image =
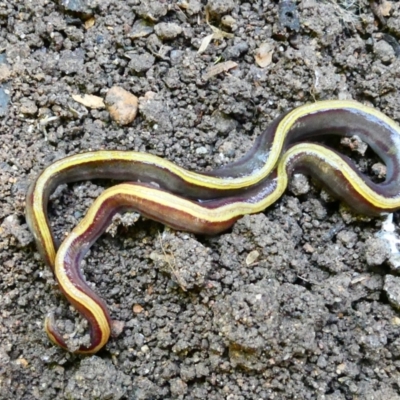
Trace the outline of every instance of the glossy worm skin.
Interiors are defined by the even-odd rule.
[[[341,101],[333,100],[304,105],[277,118],[255,142],[252,148],[243,158],[236,162],[206,174],[188,171],[166,160],[149,154],[130,151],[98,151],[70,156],[55,162],[44,170],[30,188],[26,201],[26,217],[40,252],[47,264],[53,269],[56,252],[56,247],[47,218],[47,207],[49,196],[59,184],[86,179],[107,178],[127,181],[154,182],[167,191],[196,200],[204,200],[236,195],[259,183],[268,176],[276,166],[281,154],[292,144],[308,138],[329,133],[344,136],[358,135],[363,141],[367,142],[388,166],[388,173],[395,175],[399,173],[398,149],[400,145],[399,127],[395,122],[378,111],[353,101]],[[387,209],[385,202],[377,208]]]
[[[328,186],[331,192],[361,213],[377,215],[400,208],[400,128],[392,120],[375,110],[351,101],[326,101],[300,107],[278,118],[258,139],[248,154],[237,162],[206,175],[187,171],[169,162],[147,154],[131,152],[95,152],[74,156],[55,162],[43,172],[32,186],[27,197],[27,219],[47,263],[54,268],[56,276],[62,290],[68,299],[90,323],[91,345],[78,349],[79,353],[94,353],[104,346],[110,336],[111,322],[105,303],[86,285],[78,265],[88,249],[109,224],[113,214],[129,209],[137,210],[146,216],[178,229],[203,234],[215,234],[227,229],[242,215],[260,212],[278,199],[286,188],[289,175],[294,171],[302,171],[310,174]],[[55,246],[48,223],[46,212],[49,195],[59,183],[83,179],[108,177],[116,179],[138,179],[142,182],[153,182],[160,185],[162,189],[143,183],[131,183],[118,185],[107,190],[95,201],[86,216],[62,244],[55,260]],[[358,172],[351,160],[321,145],[306,143],[292,144],[311,137],[327,133],[350,136],[356,134],[370,146],[387,165],[387,176],[385,182],[376,184]],[[52,341],[63,347],[68,348],[56,327],[54,319],[50,316],[46,321],[46,329]]]
[[[55,273],[61,289],[67,298],[88,321],[90,325],[91,343],[88,347],[83,346],[76,352],[86,354],[95,353],[107,343],[111,330],[111,320],[105,303],[87,284],[81,274],[80,263],[87,251],[110,224],[114,215],[127,210],[135,210],[149,218],[163,223],[177,229],[203,234],[216,234],[227,229],[241,216],[262,211],[277,200],[286,189],[289,175],[294,171],[303,170],[329,186],[330,190],[339,198],[346,199],[353,208],[357,208],[361,200],[362,212],[371,214],[381,211],[389,211],[391,206],[395,209],[400,207],[400,176],[394,176],[382,184],[376,184],[356,170],[351,160],[323,146],[315,144],[303,143],[289,148],[280,161],[278,167],[260,184],[242,195],[213,200],[201,204],[144,184],[131,183],[121,184],[106,190],[96,199],[84,218],[73,230],[59,248],[55,263]],[[46,331],[53,342],[66,349],[67,345],[57,328],[53,317],[46,319]],[[397,186],[397,195],[388,199],[377,192]],[[384,202],[388,202],[389,208],[379,208]]]

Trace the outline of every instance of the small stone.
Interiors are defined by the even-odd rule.
[[[247,42],[241,41],[232,46],[228,46],[223,52],[223,57],[226,59],[232,59],[241,57],[244,54],[248,52],[249,48]]]
[[[344,230],[340,232],[339,232],[337,236],[337,239],[341,242],[348,248],[353,248],[357,242],[358,237],[356,233],[348,230]]]
[[[102,98],[98,96],[87,94],[83,94],[85,95],[72,95],[71,97],[77,102],[89,108],[94,109],[104,108],[105,106]]]
[[[289,189],[293,194],[297,196],[305,194],[309,192],[310,190],[310,186],[308,178],[305,175],[301,174],[294,174],[291,180],[290,179]]]
[[[145,20],[137,20],[133,25],[128,35],[130,39],[136,39],[141,37],[145,37],[153,33],[154,31],[153,23],[149,22]]]
[[[296,32],[300,30],[300,24],[299,17],[297,9],[297,5],[292,1],[281,1],[279,4],[279,25],[283,28],[287,28],[291,30]]]
[[[187,385],[184,381],[179,378],[175,378],[177,379],[173,379],[170,381],[170,385],[171,395],[175,397],[185,395],[187,391]]]
[[[81,49],[77,49],[73,51],[69,50],[65,50],[61,52],[61,55],[58,64],[58,68],[67,75],[79,72],[82,70],[84,63],[85,56],[85,52]]]
[[[168,40],[176,38],[178,35],[182,33],[182,28],[178,25],[174,23],[165,23],[164,22],[157,24],[154,28],[155,32],[160,39],[164,39]]]
[[[383,164],[379,162],[374,164],[373,164],[371,168],[373,174],[380,179],[384,179],[386,177],[387,169],[386,165]]]
[[[346,363],[343,363],[339,364],[336,368],[336,373],[339,375],[343,373],[345,371],[346,367]]]
[[[341,81],[341,76],[337,72],[336,68],[331,65],[316,67],[314,71],[315,76],[314,85],[314,93],[320,97],[324,97],[328,93],[333,90],[337,90],[340,85]]]
[[[388,263],[388,264],[390,268],[393,272],[398,273],[400,269],[400,253],[393,253],[389,256]]]
[[[122,88],[123,87],[113,86],[108,92],[105,99],[105,103],[108,111],[109,111],[111,118],[121,125],[126,125],[132,122],[135,118],[137,114],[138,108],[138,98],[134,95]]]
[[[122,321],[113,320],[111,325],[112,333],[113,337],[117,337],[123,332],[125,325],[126,324]]]
[[[390,249],[386,241],[378,238],[373,238],[366,241],[366,249],[365,253],[366,261],[369,266],[378,266],[383,264],[388,258],[390,254]]]
[[[92,11],[90,7],[91,3],[90,1],[78,0],[61,0],[60,3],[63,8],[67,11],[80,13],[88,15],[92,15]]]
[[[400,318],[398,317],[394,317],[392,320],[392,324],[396,326],[400,326]]]
[[[352,137],[343,137],[340,142],[343,146],[347,147],[352,151],[358,152],[359,154],[363,156],[368,148],[368,145],[360,139],[357,135],[353,135]]]
[[[11,74],[11,72],[9,66],[6,64],[0,64],[0,82],[3,82],[9,79]]]
[[[206,147],[202,146],[203,147],[200,147],[195,150],[196,154],[201,155],[207,154],[208,152],[208,151]]]
[[[392,275],[386,275],[385,278],[383,290],[385,291],[389,301],[395,308],[400,309],[400,277],[396,277]]]
[[[150,69],[153,65],[155,61],[155,57],[151,54],[146,52],[142,54],[128,55],[132,59],[129,63],[128,68],[132,70],[137,73],[140,73],[145,72]]]
[[[260,46],[256,51],[255,56],[255,60],[258,66],[262,68],[266,67],[272,63],[272,58],[274,50],[274,47],[272,43],[265,42],[260,45]]]
[[[200,1],[196,0],[189,0],[181,3],[181,4],[185,3],[185,6],[181,8],[185,8],[188,15],[192,16],[201,12],[201,8],[202,6]]]
[[[233,17],[229,15],[226,15],[222,17],[221,22],[223,25],[228,27],[231,28],[235,27],[237,22],[236,21]]]
[[[152,21],[156,21],[163,17],[167,14],[168,10],[168,4],[163,2],[156,1],[150,0],[141,0],[140,5],[134,8],[137,14],[141,16],[142,18],[147,19]]]
[[[377,57],[379,59],[385,64],[389,64],[394,61],[396,57],[395,52],[393,48],[390,44],[383,40],[376,42],[373,48],[373,52]]]
[[[235,2],[232,0],[209,0],[207,4],[207,8],[209,12],[209,13],[215,16],[220,16],[228,13],[233,10],[235,6]]]
[[[315,249],[311,244],[307,243],[305,244],[304,244],[303,248],[306,253],[311,253],[315,252]]]
[[[140,348],[140,349],[142,352],[143,353],[148,353],[150,349],[149,348],[147,345],[145,345]]]
[[[17,364],[25,368],[29,365],[28,361],[26,359],[22,358],[18,358],[15,362]]]
[[[133,307],[133,312],[136,314],[141,314],[139,313],[143,312],[144,308],[139,304],[135,304]]]
[[[184,52],[181,50],[172,50],[170,53],[170,60],[172,65],[176,65],[180,63],[182,59]]]
[[[20,112],[23,114],[30,115],[34,115],[38,112],[38,108],[35,103],[35,102],[27,98],[23,98],[21,99],[21,103]]]

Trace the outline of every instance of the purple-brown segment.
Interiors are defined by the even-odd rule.
[[[192,179],[188,179],[183,172],[175,173],[159,159],[154,158],[138,162],[120,159],[119,155],[129,153],[119,152],[96,152],[70,157],[55,163],[56,168],[49,167],[41,174],[51,171],[45,179],[45,185],[38,185],[40,176],[31,187],[26,200],[27,221],[33,233],[39,249],[47,263],[53,267],[56,246],[52,237],[47,217],[47,207],[49,196],[56,186],[62,183],[88,179],[105,178],[146,182],[154,182],[164,189],[187,198],[203,201],[222,197],[238,195],[250,186],[246,183],[253,175],[259,177],[251,185],[257,184],[271,172],[286,148],[295,143],[328,134],[347,136],[357,135],[370,146],[387,165],[388,177],[399,174],[399,147],[400,129],[393,121],[377,111],[352,101],[325,101],[303,106],[282,115],[273,122],[255,142],[251,150],[241,159],[224,167],[203,174],[199,173]],[[271,159],[270,168],[263,175],[258,174]],[[207,175],[211,179],[219,178],[218,184],[213,181],[207,184]],[[70,163],[74,158],[80,157],[78,163]],[[40,196],[41,204],[36,203]]]
[[[55,247],[47,217],[47,205],[50,194],[59,183],[96,178],[131,179],[154,184],[137,183],[119,185],[105,191],[89,210],[88,214],[65,241],[58,252],[55,272],[61,287],[67,298],[89,322],[91,331],[91,345],[78,350],[83,353],[94,353],[106,343],[111,329],[111,321],[105,304],[86,284],[81,273],[79,264],[86,251],[109,224],[113,214],[132,208],[148,217],[178,229],[201,234],[215,234],[227,229],[242,215],[259,212],[274,202],[286,188],[288,176],[294,171],[302,171],[310,174],[325,184],[331,192],[361,213],[376,215],[400,209],[400,128],[391,120],[377,111],[350,101],[327,101],[301,107],[279,117],[256,141],[252,149],[240,160],[227,166],[208,173],[191,173],[153,156],[138,153],[114,152],[97,152],[68,157],[49,166],[33,184],[27,196],[27,219],[40,250],[52,268],[55,257]],[[347,136],[357,135],[370,146],[385,163],[387,167],[386,181],[377,185],[358,172],[351,161],[326,147],[314,144],[295,144],[301,141],[328,134]],[[49,318],[46,325],[50,338],[65,348],[65,341],[57,330],[53,318]],[[133,158],[127,158],[126,154],[134,154]],[[157,184],[161,189],[153,188]]]

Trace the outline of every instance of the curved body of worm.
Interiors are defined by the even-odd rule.
[[[55,274],[65,296],[88,321],[90,326],[91,344],[80,348],[79,353],[90,354],[99,350],[107,343],[111,330],[111,321],[105,302],[85,283],[80,268],[80,262],[90,247],[107,228],[115,214],[127,210],[135,210],[152,219],[177,229],[203,234],[216,234],[227,229],[242,215],[260,212],[276,201],[286,189],[289,175],[295,171],[305,171],[324,184],[329,185],[329,189],[338,197],[344,200],[354,208],[368,214],[382,213],[400,207],[400,194],[388,198],[381,194],[400,190],[399,176],[394,175],[383,184],[376,184],[356,170],[351,160],[326,147],[316,144],[302,143],[289,148],[283,156],[277,167],[267,178],[240,195],[207,201],[202,203],[186,199],[147,184],[129,183],[117,185],[106,190],[96,199],[84,218],[64,241],[58,250],[55,263]],[[62,347],[68,348],[52,317],[46,321],[46,329],[52,341]]]
[[[61,288],[67,298],[88,321],[90,326],[91,341],[89,346],[82,346],[77,353],[94,353],[105,345],[111,333],[111,320],[104,301],[86,284],[80,269],[80,262],[88,249],[107,227],[115,213],[127,210],[135,210],[152,219],[178,229],[201,234],[216,234],[227,229],[241,216],[262,211],[277,200],[286,189],[289,175],[295,171],[301,171],[309,174],[327,186],[331,192],[358,212],[371,215],[378,215],[400,209],[400,128],[395,122],[376,110],[351,101],[325,101],[300,107],[279,117],[256,141],[253,147],[241,160],[206,174],[191,172],[163,159],[145,153],[112,151],[101,151],[71,156],[56,162],[46,168],[30,188],[27,197],[27,220],[42,254],[47,263],[53,268]],[[56,248],[47,217],[47,205],[50,194],[60,183],[95,178],[109,178],[123,180],[140,180],[141,183],[129,183],[117,185],[106,190],[93,204],[84,218],[62,244],[56,256]],[[357,170],[351,160],[333,150],[321,145],[310,143],[298,143],[303,140],[326,134],[348,136],[357,135],[370,146],[387,165],[387,174],[384,182],[376,184]],[[54,317],[50,316],[46,321],[46,330],[53,342],[65,348],[66,344],[56,325]]]
[[[53,269],[56,252],[56,248],[47,217],[47,207],[49,196],[60,183],[89,179],[104,178],[128,181],[152,182],[172,193],[196,200],[205,200],[238,195],[267,178],[284,152],[291,144],[320,135],[331,134],[346,136],[358,135],[363,141],[367,142],[386,164],[388,168],[388,176],[399,174],[400,128],[395,122],[378,111],[353,101],[343,101],[333,100],[304,105],[280,116],[258,137],[250,151],[240,160],[224,167],[205,174],[188,171],[166,160],[149,154],[130,151],[97,151],[70,156],[55,162],[44,170],[31,186],[26,199],[26,217],[40,252],[47,264]]]

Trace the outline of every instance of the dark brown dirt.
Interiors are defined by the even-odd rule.
[[[7,63],[0,69],[5,101],[10,96],[8,108],[0,121],[0,247],[0,399],[224,399],[228,400],[257,399],[400,399],[400,314],[390,305],[384,279],[392,273],[387,263],[389,254],[383,240],[376,237],[382,220],[355,218],[312,183],[300,178],[282,199],[262,214],[242,218],[229,232],[211,239],[169,230],[162,225],[141,218],[134,226],[116,228],[116,236],[106,234],[96,243],[85,260],[84,273],[109,306],[113,319],[121,322],[122,331],[96,356],[80,358],[51,344],[43,330],[44,316],[55,309],[68,335],[80,341],[87,327],[60,294],[53,276],[40,259],[24,219],[24,197],[29,184],[49,163],[66,155],[97,149],[137,150],[159,155],[191,170],[213,169],[240,157],[268,124],[283,111],[315,100],[352,98],[373,106],[400,122],[400,61],[393,46],[383,39],[382,31],[400,39],[400,3],[392,2],[391,14],[382,17],[386,27],[374,15],[367,1],[341,2],[347,9],[333,1],[299,0],[284,19],[276,1],[248,2],[209,0],[208,11],[211,24],[233,35],[212,40],[203,54],[196,54],[203,38],[213,32],[206,22],[206,4],[197,0],[180,1],[7,0],[0,3],[0,46]],[[52,197],[49,213],[58,240],[67,234],[109,182],[86,182],[60,187]],[[90,110],[71,99],[73,94],[91,94],[103,97],[115,84],[140,97],[154,91],[149,101],[140,100],[138,117],[129,127],[118,126],[105,110]],[[270,66],[259,68],[253,57],[264,42],[274,49]],[[217,61],[235,61],[238,66],[204,81],[205,74]],[[375,161],[356,153],[359,166],[368,172]],[[386,284],[396,290],[394,276]]]

